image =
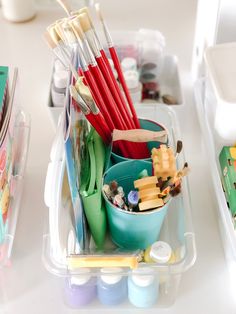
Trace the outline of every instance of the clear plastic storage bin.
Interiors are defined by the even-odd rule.
[[[72,270],[68,266],[67,254],[71,253],[68,244],[72,232],[74,233],[69,211],[61,208],[60,192],[62,187],[58,186],[66,168],[63,162],[63,139],[60,132],[61,119],[51,155],[51,162],[49,167],[46,188],[45,200],[49,207],[47,229],[43,237],[43,262],[47,270],[56,276],[60,276],[65,283],[65,295],[71,306],[75,308],[83,306],[101,308],[105,306],[111,306],[116,304],[116,308],[149,307],[169,307],[175,302],[178,292],[178,288],[183,274],[194,264],[196,257],[195,237],[192,224],[191,203],[187,179],[183,179],[182,193],[172,200],[158,239],[169,243],[173,251],[174,259],[170,262],[165,264],[140,262],[137,269],[132,269],[124,266],[119,269],[111,267],[104,269],[95,264],[94,267],[78,267]],[[159,123],[167,128],[171,145],[175,145],[176,141],[181,138],[178,123],[174,111],[164,105],[156,104],[136,105],[137,114],[141,118],[150,119]],[[112,244],[108,237],[104,251],[94,253],[96,255],[104,256],[108,259],[120,254],[118,249]],[[115,294],[120,301],[112,297],[106,290],[109,284],[120,293]],[[181,168],[185,162],[183,152],[178,157],[178,164]],[[138,301],[143,295],[149,296],[146,304]],[[89,253],[93,254],[93,242],[90,242]],[[54,187],[50,194],[47,189],[50,186]],[[129,255],[137,255],[135,251]],[[140,295],[140,287],[144,289]]]
[[[4,232],[5,233],[3,241],[0,245],[0,267],[7,266],[10,260],[17,222],[19,210],[20,210],[21,198],[23,190],[24,175],[27,158],[29,141],[30,129],[30,122],[29,118],[23,111],[19,110],[16,116],[16,120],[14,126],[13,140],[12,147],[14,154],[13,169],[10,181],[11,182],[10,199],[9,209],[7,217],[7,223],[6,228]]]
[[[202,137],[205,145],[206,154],[208,157],[211,176],[216,204],[218,218],[218,222],[222,240],[226,258],[229,269],[232,275],[232,281],[234,281],[234,286],[235,288],[236,262],[236,233],[234,227],[234,222],[225,197],[221,181],[221,170],[219,160],[219,155],[222,148],[225,144],[215,131],[214,124],[214,111],[215,99],[211,89],[207,90],[208,86],[205,79],[200,79],[195,85],[195,92],[196,106],[201,129],[202,133]]]
[[[2,125],[1,132],[0,155],[0,206],[1,210],[0,225],[0,268],[8,265],[10,260],[17,222],[23,187],[24,175],[28,151],[30,128],[30,121],[28,116],[24,112],[19,105],[18,84],[17,82],[18,72],[16,68],[13,76],[10,70],[10,78],[12,77],[11,87],[9,91],[9,100]]]

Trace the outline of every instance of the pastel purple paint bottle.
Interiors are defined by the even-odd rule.
[[[116,305],[122,303],[127,297],[127,277],[121,275],[122,269],[120,268],[102,268],[101,271],[101,275],[98,279],[97,288],[97,292],[98,298],[102,304],[107,305]]]
[[[66,279],[65,288],[65,300],[68,305],[73,308],[78,308],[84,306],[88,304],[94,300],[96,296],[96,281],[97,283],[96,277],[92,277],[91,275],[91,271],[87,268],[82,268],[79,275],[75,275],[70,277]]]

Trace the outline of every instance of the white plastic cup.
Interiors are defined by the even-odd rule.
[[[12,22],[25,22],[31,20],[36,14],[35,0],[1,0],[2,6],[2,10],[4,17],[8,20]]]

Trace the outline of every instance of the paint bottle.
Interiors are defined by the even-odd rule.
[[[87,268],[82,268],[79,275],[75,275],[71,277],[66,279],[65,288],[64,287],[65,295],[65,300],[68,305],[72,308],[78,308],[86,305],[90,303],[95,299],[96,295],[96,278],[91,276],[91,271]]]
[[[16,0],[3,0],[1,1],[2,5],[2,9],[4,17],[8,20],[12,22],[25,22],[31,20],[34,16],[35,18],[36,12],[35,1],[33,0],[26,0],[22,1]]]
[[[126,83],[127,86],[129,90],[131,98],[133,102],[133,103],[137,103],[141,102],[142,96],[142,85],[139,81],[139,75],[137,71],[133,70],[129,70],[124,72],[124,76]]]
[[[159,293],[159,284],[158,275],[153,272],[155,271],[151,268],[138,268],[132,272],[128,279],[128,293],[129,301],[135,306],[141,308],[147,308],[153,306],[157,302]]]
[[[63,107],[64,105],[66,90],[68,82],[69,76],[69,72],[66,70],[62,68],[60,68],[57,64],[57,69],[56,66],[53,74],[53,78],[51,88],[51,92],[52,102],[54,107]]]
[[[98,279],[97,288],[97,292],[98,298],[102,304],[107,305],[116,305],[122,303],[127,297],[127,277],[121,275],[122,269],[120,268],[102,268],[101,271],[101,275]]]
[[[124,58],[121,62],[121,64],[123,72],[130,71],[130,70],[133,71],[137,71],[137,62],[135,58],[128,57]]]
[[[170,262],[174,259],[174,255],[171,248],[169,244],[163,241],[155,241],[150,247],[145,250],[144,256],[144,260],[145,262],[156,263],[164,264]]]
[[[163,241],[158,241],[153,243],[150,247],[145,250],[144,255],[144,261],[148,263],[169,264],[174,263],[176,259],[175,255],[171,248],[169,244]],[[159,283],[160,285],[166,283],[168,283],[171,277],[170,276],[168,269],[160,269],[159,276]]]

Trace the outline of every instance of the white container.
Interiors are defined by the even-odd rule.
[[[207,49],[205,55],[206,69],[208,80],[207,84],[209,85],[206,91],[206,98],[205,103],[207,107],[216,107],[214,108],[209,108],[213,116],[214,122],[214,128],[219,137],[221,138],[225,145],[233,145],[236,141],[236,124],[235,120],[236,114],[236,91],[235,87],[236,75],[236,61],[235,57],[236,53],[236,43],[228,43],[226,44],[217,45]],[[211,98],[211,103],[208,102],[210,92],[211,94]]]
[[[208,88],[205,80],[199,80],[195,85],[195,92],[196,106],[205,147],[206,155],[209,161],[209,166],[212,179],[213,191],[216,202],[216,210],[218,218],[218,222],[222,240],[227,263],[231,276],[234,290],[236,286],[235,282],[236,278],[236,233],[231,213],[227,205],[227,202],[223,190],[221,180],[221,170],[219,160],[219,154],[224,144],[220,140],[216,133],[214,131],[214,121],[212,118],[212,112],[214,108],[214,98],[208,99],[211,107],[206,108],[203,101]]]
[[[2,5],[2,9],[4,17],[8,20],[12,22],[24,22],[30,20],[34,17],[36,13],[35,2],[34,0],[3,0],[1,1]]]

